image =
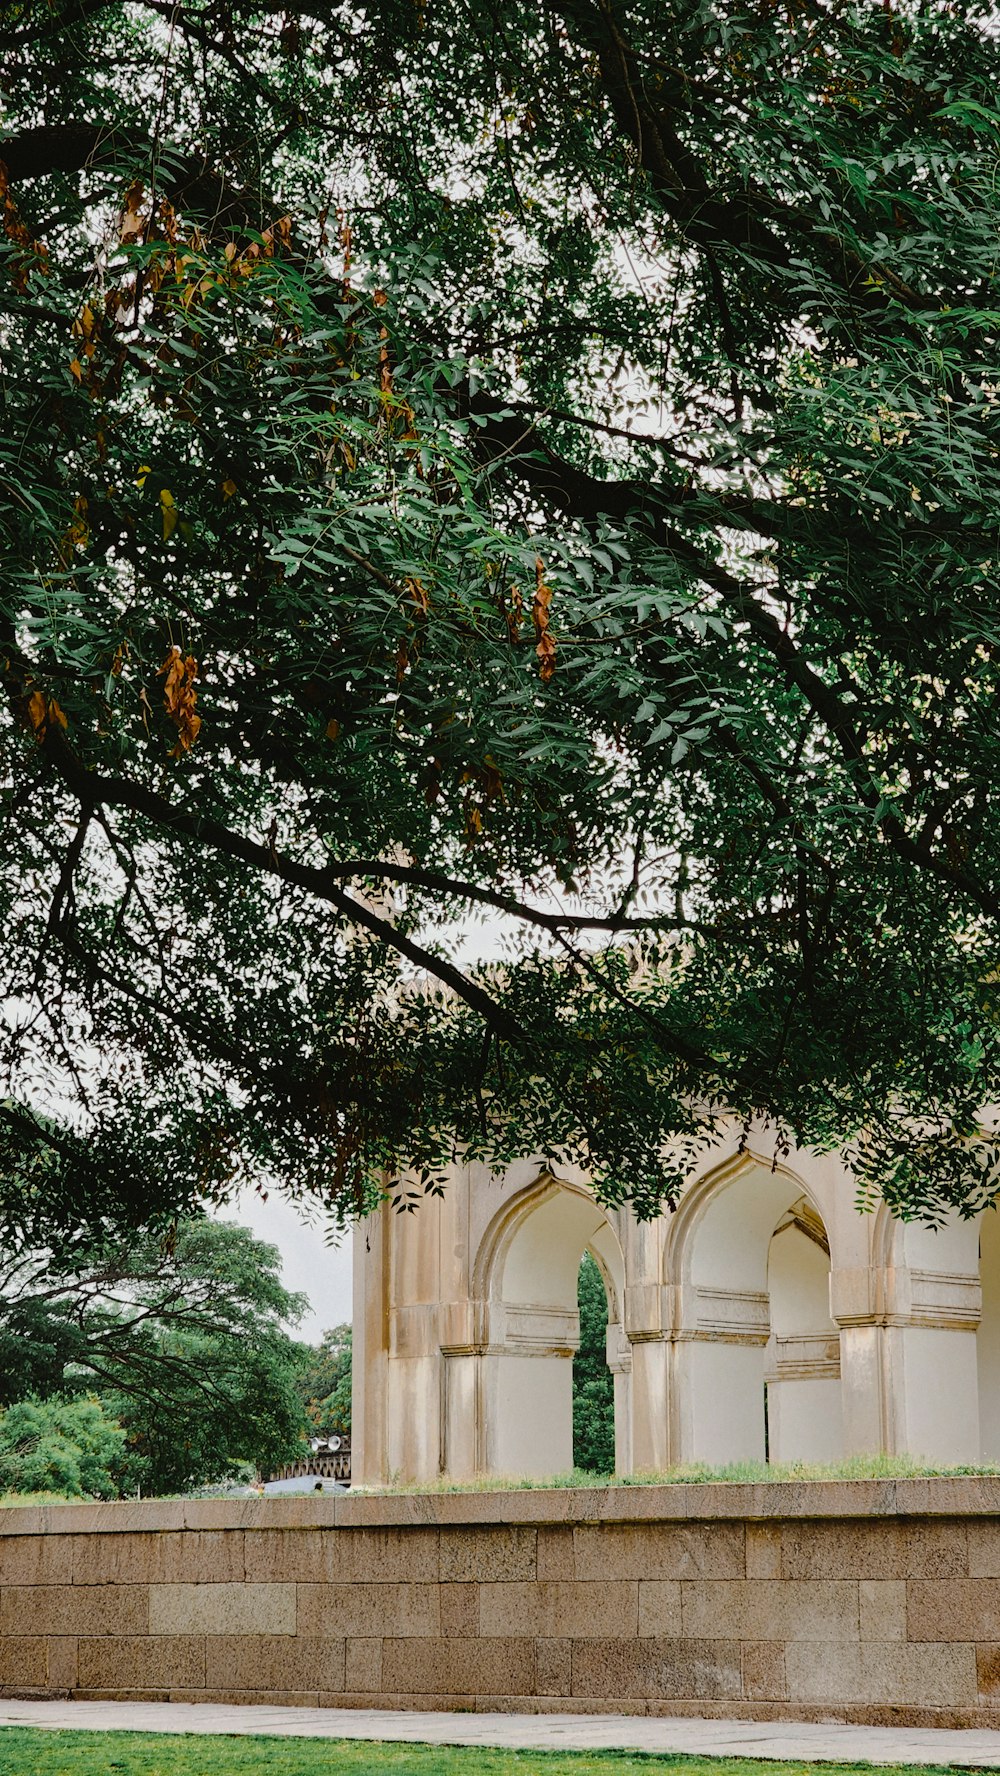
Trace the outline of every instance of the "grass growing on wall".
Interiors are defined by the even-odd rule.
[[[489,1492],[507,1490],[713,1483],[752,1484],[930,1477],[1000,1476],[1000,1464],[968,1464],[948,1466],[926,1463],[910,1457],[879,1455],[855,1456],[832,1464],[739,1462],[721,1466],[690,1464],[659,1471],[644,1471],[624,1476],[579,1469],[545,1479],[494,1475],[467,1482],[445,1480],[352,1489],[357,1493],[404,1494],[447,1492]]]
[[[128,1776],[560,1776],[813,1776],[815,1764],[620,1752],[564,1752],[488,1749],[313,1739],[61,1731],[0,1728],[0,1776]],[[822,1765],[829,1776],[874,1776],[874,1767],[860,1762]],[[880,1776],[904,1776],[913,1766],[878,1766]],[[920,1776],[936,1776],[929,1767]]]

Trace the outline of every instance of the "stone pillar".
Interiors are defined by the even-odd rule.
[[[608,1324],[606,1336],[606,1360],[613,1377],[614,1413],[615,1473],[621,1476],[633,1473],[632,1396],[632,1347],[620,1323]]]
[[[841,1400],[839,1340],[835,1332],[773,1337],[768,1346],[765,1372],[767,1395],[768,1460],[775,1463],[804,1461],[820,1463],[838,1461],[844,1452]]]
[[[703,1462],[716,1466],[744,1460],[765,1461],[765,1417],[764,1410],[765,1348],[770,1333],[769,1299],[766,1291],[716,1288],[687,1283],[680,1290],[679,1328],[676,1332],[677,1443],[672,1458],[682,1463]]]
[[[949,1464],[980,1460],[980,1439],[976,1336],[982,1305],[979,1277],[968,1271],[923,1268],[913,1264],[896,1264],[889,1267],[835,1272],[831,1280],[832,1308],[840,1328],[842,1392],[847,1453],[868,1453],[879,1450]],[[932,1237],[929,1229],[916,1229],[921,1243]],[[947,1261],[947,1248],[943,1245],[940,1262]]]
[[[366,1218],[355,1230],[353,1240],[352,1445],[352,1479],[356,1485],[378,1485],[387,1482],[386,1414],[389,1363],[388,1308],[389,1226],[385,1209]]]
[[[647,1282],[627,1285],[624,1292],[624,1333],[630,1348],[631,1465],[627,1472],[659,1472],[669,1466],[671,1459],[671,1354],[669,1313],[665,1314],[669,1293],[660,1283]]]

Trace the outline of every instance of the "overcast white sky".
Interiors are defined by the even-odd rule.
[[[283,1281],[288,1288],[308,1295],[311,1309],[296,1329],[294,1335],[316,1343],[323,1331],[352,1319],[352,1264],[351,1233],[347,1233],[335,1249],[324,1243],[324,1225],[318,1221],[306,1223],[294,1206],[273,1192],[265,1203],[252,1192],[244,1192],[220,1214],[221,1219],[241,1221],[259,1237],[277,1246],[283,1259]]]

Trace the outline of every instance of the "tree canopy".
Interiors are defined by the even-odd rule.
[[[768,1119],[774,1140],[846,1145],[862,1183],[904,1213],[975,1207],[996,1190],[1000,1150],[977,1134],[981,1107],[1000,1096],[995,994],[1000,883],[997,804],[998,509],[996,236],[1000,45],[984,7],[961,0],[758,0],[314,0],[19,0],[3,40],[2,554],[0,558],[0,996],[0,1195],[29,1231],[158,1217],[251,1178],[356,1214],[388,1176],[406,1207],[458,1147],[498,1162],[526,1149],[587,1164],[604,1196],[656,1213],[725,1112]]]
[[[282,1287],[278,1252],[238,1225],[196,1219],[182,1222],[165,1238],[153,1233],[79,1244],[60,1258],[13,1240],[0,1244],[0,1409],[0,1483],[38,1486],[38,1474],[49,1469],[60,1489],[102,1492],[120,1485],[149,1492],[177,1491],[225,1479],[246,1462],[266,1471],[302,1452],[307,1423],[299,1374],[311,1353],[289,1336],[288,1324],[300,1318],[305,1302]],[[88,1478],[92,1458],[116,1475],[100,1485]]]

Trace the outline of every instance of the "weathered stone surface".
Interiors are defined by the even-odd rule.
[[[694,1579],[699,1578],[742,1579],[745,1572],[745,1541],[743,1524],[676,1524],[582,1525],[574,1530],[575,1571],[577,1579]]]
[[[479,1633],[479,1587],[472,1583],[443,1583],[439,1589],[440,1601],[440,1632],[444,1637],[475,1638]]]
[[[572,1658],[573,1642],[567,1638],[540,1638],[536,1643],[536,1689],[539,1697],[549,1696],[568,1697],[572,1686]]]
[[[881,1521],[875,1534],[871,1524],[862,1518],[857,1521],[785,1522],[781,1525],[782,1559],[782,1576],[787,1579],[904,1579],[907,1575],[908,1552],[906,1526],[895,1520]]]
[[[539,1580],[571,1580],[576,1578],[573,1529],[569,1526],[543,1526],[537,1530],[537,1576]]]
[[[683,1633],[681,1603],[681,1583],[676,1580],[639,1581],[638,1632],[640,1636],[681,1637]]]
[[[432,1582],[438,1579],[438,1529],[417,1526],[412,1528],[264,1530],[246,1536],[245,1563],[246,1579],[252,1582],[352,1583],[359,1582]]]
[[[906,1640],[906,1586],[904,1581],[860,1580],[859,1584],[860,1630],[862,1641],[902,1641]]]
[[[149,1632],[154,1636],[194,1634],[233,1635],[294,1635],[296,1630],[296,1586],[289,1584],[163,1584],[151,1588],[149,1594]]]
[[[486,1637],[528,1635],[536,1637],[583,1639],[593,1637],[636,1635],[638,1618],[638,1583],[614,1580],[601,1584],[572,1581],[552,1581],[531,1583],[481,1584],[480,1589],[480,1634]]]
[[[251,1691],[343,1689],[345,1673],[345,1642],[341,1639],[238,1633],[234,1635],[207,1635],[205,1642],[205,1682],[207,1687]]]
[[[0,1587],[14,1586],[65,1585],[72,1582],[72,1552],[70,1539],[57,1536],[4,1536],[0,1537]]]
[[[53,1690],[74,1690],[78,1681],[78,1642],[76,1636],[48,1637],[47,1642],[47,1686]]]
[[[419,1695],[465,1696],[532,1695],[535,1689],[535,1643],[532,1639],[514,1638],[507,1639],[441,1640],[389,1639],[383,1642],[383,1689]]]
[[[806,1640],[856,1640],[860,1637],[858,1587],[854,1581],[782,1581],[697,1581],[682,1585],[682,1619],[684,1636],[693,1639]]]
[[[348,1640],[345,1645],[346,1662],[343,1688],[348,1692],[371,1695],[376,1693],[382,1688],[382,1639],[359,1638]]]
[[[0,1592],[0,1634],[6,1636],[39,1634],[68,1635],[115,1635],[147,1633],[149,1620],[149,1588],[139,1585],[76,1586],[69,1584],[60,1586],[14,1587]]]
[[[854,1645],[844,1642],[815,1643],[791,1645],[785,1650],[789,1698],[811,1701],[849,1701],[854,1704],[961,1706],[977,1702],[976,1649],[968,1645],[914,1645],[897,1643]]]
[[[746,1528],[746,1578],[756,1580],[772,1580],[793,1576],[784,1572],[782,1561],[782,1533],[779,1525],[769,1524],[749,1523]]]
[[[72,1579],[76,1584],[195,1583],[243,1582],[244,1576],[244,1533],[240,1530],[140,1532],[131,1534],[75,1535],[69,1539],[72,1550]]]
[[[360,1636],[384,1638],[406,1636],[434,1638],[440,1634],[440,1587],[436,1585],[359,1583],[348,1585],[298,1585],[296,1631],[298,1635],[337,1638]]]
[[[533,1527],[503,1526],[478,1529],[443,1529],[440,1533],[440,1576],[443,1581],[489,1582],[534,1580],[536,1576],[536,1533]]]
[[[202,1689],[205,1681],[205,1642],[202,1636],[185,1635],[175,1637],[125,1636],[121,1637],[81,1638],[78,1643],[78,1680],[81,1691],[128,1691],[155,1690],[163,1692],[175,1687]]]
[[[1000,1641],[1000,1585],[989,1579],[967,1579],[915,1580],[907,1582],[907,1634],[910,1641]]]
[[[589,1640],[573,1646],[573,1694],[597,1698],[624,1697],[642,1698],[671,1697],[739,1698],[741,1691],[741,1655],[738,1641],[705,1641],[671,1638]]]
[[[0,1638],[0,1685],[8,1686],[17,1685],[46,1687],[48,1680],[47,1645],[45,1638],[33,1636],[20,1636],[16,1638]]]
[[[906,1525],[907,1559],[907,1578],[965,1577],[969,1572],[967,1528],[963,1520],[931,1519]]]
[[[968,1555],[968,1572],[970,1577],[1000,1577],[1000,1518],[990,1519],[979,1519],[971,1518],[966,1520],[966,1531]]]
[[[744,1698],[751,1701],[785,1699],[788,1695],[784,1645],[769,1641],[758,1642],[749,1641],[743,1643],[741,1651],[742,1688]]]

